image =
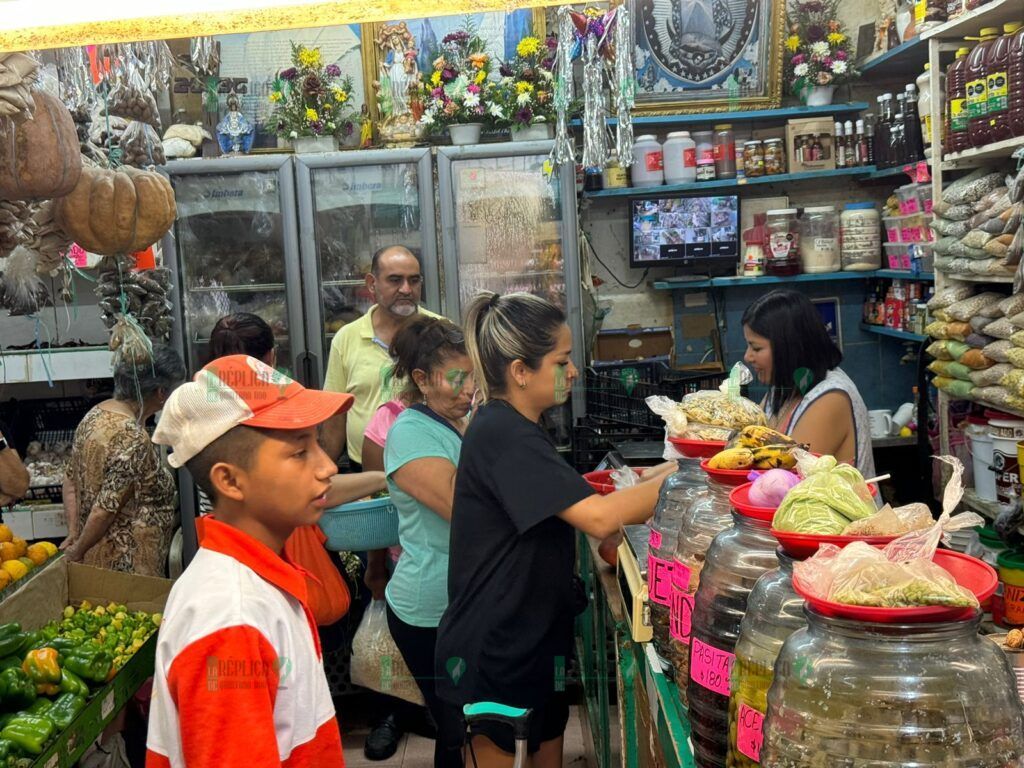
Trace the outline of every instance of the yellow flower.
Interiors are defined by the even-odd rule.
[[[526,37],[519,42],[516,49],[517,54],[521,57],[526,57],[534,55],[538,53],[540,49],[540,42],[538,38],[534,37]]]
[[[524,81],[520,81],[515,84],[516,91],[518,94],[529,93],[533,91],[533,85]]]
[[[846,37],[843,33],[833,32],[835,33],[830,33],[827,37],[829,43],[836,46],[840,45],[846,41]]]
[[[489,60],[489,55],[485,53],[475,53],[468,56],[469,61],[473,67],[479,70],[484,68]]]
[[[321,54],[318,48],[311,49],[300,47],[297,56],[299,63],[302,67],[311,68],[318,67],[321,63]]]
[[[441,75],[440,71],[434,71],[431,77],[431,84],[436,87],[436,86],[440,85],[441,79]]]
[[[786,39],[785,44],[786,48],[792,52],[796,52],[800,45],[800,38],[796,35],[791,35]]]
[[[333,89],[333,94],[336,101],[340,103],[345,103],[349,99],[349,95],[343,90],[339,88]]]
[[[305,114],[307,120],[311,122],[319,120],[318,115],[315,109],[307,108]]]
[[[275,103],[281,101],[284,95],[279,91],[273,91],[269,96],[269,100]]]
[[[483,84],[487,78],[487,72],[481,69],[478,73],[475,79],[475,83],[479,85]]]

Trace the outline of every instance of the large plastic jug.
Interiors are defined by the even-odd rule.
[[[1012,136],[1024,136],[1024,26],[1013,35],[1010,43],[1008,53],[1008,84],[1009,118]]]
[[[1003,25],[1003,35],[997,39],[990,49],[987,67],[987,97],[989,124],[989,141],[996,142],[1011,137],[1009,109],[1009,87],[1008,68],[1010,48],[1015,34],[1024,24],[1016,22]]]
[[[932,97],[930,63],[925,63],[923,73],[917,77],[916,81],[919,93],[918,112],[926,158],[931,156],[932,133],[931,116],[931,106]],[[939,101],[939,115],[945,115],[946,78],[944,74],[940,73],[936,97]],[[945,142],[945,123],[940,126],[943,144]]]
[[[966,102],[966,68],[969,49],[964,47],[957,49],[955,61],[948,67],[946,83],[947,91],[947,123],[948,151],[955,152],[961,152],[967,148],[968,112]]]
[[[972,147],[980,147],[989,143],[990,131],[988,112],[987,83],[988,69],[992,50],[999,35],[999,29],[994,27],[980,29],[980,37],[974,38],[978,43],[968,56],[966,68],[966,95],[968,111],[968,144]]]

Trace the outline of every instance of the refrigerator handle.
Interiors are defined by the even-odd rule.
[[[305,380],[309,388],[318,389],[322,388],[323,384],[323,370],[318,356],[312,352],[308,351],[300,355],[300,364],[305,376]]]

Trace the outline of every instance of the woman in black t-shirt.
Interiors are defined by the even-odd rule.
[[[474,416],[465,435],[455,486],[449,561],[449,605],[439,625],[436,657],[437,693],[448,706],[440,726],[459,744],[466,730],[460,712],[465,703],[487,701],[531,709],[529,748],[535,768],[554,768],[561,765],[562,737],[568,716],[564,674],[573,648],[575,528],[602,539],[618,531],[621,525],[645,522],[656,504],[661,482],[676,465],[670,463],[647,473],[642,484],[602,498],[563,459],[538,423],[543,411],[566,402],[577,372],[571,361],[571,334],[562,311],[539,297],[520,293],[501,297],[489,293],[476,298],[466,317],[466,343],[485,402]],[[511,729],[476,725],[471,744],[478,767],[511,766],[514,748]]]

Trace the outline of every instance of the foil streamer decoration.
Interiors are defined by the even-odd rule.
[[[81,110],[88,112],[96,100],[96,91],[90,75],[90,64],[83,47],[71,47],[57,50],[58,79],[60,84],[61,99],[72,113]]]
[[[556,110],[556,119],[554,144],[549,160],[551,166],[555,167],[565,164],[576,165],[575,153],[573,137],[568,132],[568,113],[569,107],[575,96],[573,69],[574,48],[576,44],[574,37],[574,27],[568,5],[558,9],[558,41],[553,69],[555,80],[553,99]]]
[[[603,169],[609,158],[608,136],[606,128],[606,113],[604,85],[604,67],[599,51],[599,40],[596,36],[588,35],[583,40],[583,149],[582,163],[585,169],[595,168]]]
[[[633,159],[634,134],[631,116],[632,108],[635,104],[636,80],[634,64],[631,11],[628,3],[617,8],[614,36],[615,47],[614,78],[616,87],[615,94],[615,104],[617,120],[616,137],[616,149],[620,165],[624,168],[631,167]]]
[[[220,61],[218,48],[212,36],[192,37],[190,44],[190,57],[192,65],[198,74],[213,74],[217,71]]]

